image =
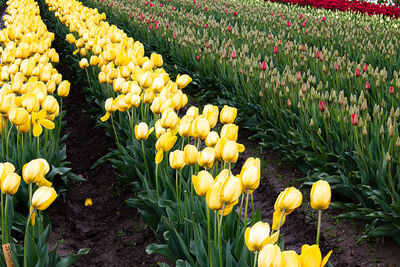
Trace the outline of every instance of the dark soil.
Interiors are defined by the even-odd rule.
[[[128,207],[124,201],[133,196],[129,186],[122,184],[116,177],[110,164],[106,163],[93,170],[89,169],[97,160],[106,154],[113,145],[112,140],[107,139],[103,129],[95,126],[95,120],[84,111],[88,107],[82,88],[72,85],[70,94],[64,101],[67,112],[66,118],[67,124],[63,134],[70,134],[66,141],[67,149],[67,160],[71,162],[71,167],[75,173],[85,178],[87,182],[80,182],[74,181],[70,183],[71,189],[65,196],[65,202],[61,199],[57,200],[48,211],[51,219],[53,229],[50,238],[51,245],[59,244],[58,253],[64,257],[72,252],[76,253],[81,248],[91,248],[90,252],[79,261],[75,266],[156,266],[157,261],[162,261],[162,258],[147,255],[145,248],[155,240],[153,232],[145,226],[136,209]],[[68,70],[61,71],[63,78],[73,82],[74,78]],[[86,198],[92,198],[93,205],[86,207],[84,203]]]
[[[400,246],[392,240],[386,240],[378,239],[370,241],[365,241],[358,244],[356,242],[362,235],[365,226],[358,221],[348,220],[337,220],[333,217],[341,211],[335,210],[328,210],[323,212],[320,245],[323,258],[330,250],[334,250],[329,261],[334,266],[352,267],[363,266],[400,266]],[[240,131],[239,143],[243,143],[246,147],[246,151],[241,156],[233,173],[239,172],[242,165],[248,157],[257,155],[262,161],[262,179],[259,187],[254,194],[254,203],[255,207],[260,207],[262,218],[272,224],[272,216],[274,209],[274,204],[278,194],[287,187],[292,186],[299,188],[301,185],[300,179],[304,177],[303,173],[281,161],[280,156],[275,152],[265,150],[261,153],[257,151],[258,145],[256,141],[247,139],[251,135],[242,128]],[[286,221],[282,227],[281,232],[284,236],[286,250],[294,250],[300,254],[302,244],[315,244],[316,235],[317,215],[316,211],[312,210],[309,201],[310,188],[304,188],[299,189],[303,192],[303,201],[302,206],[286,217]],[[333,194],[332,199],[336,198]]]

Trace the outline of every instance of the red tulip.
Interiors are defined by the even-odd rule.
[[[368,90],[370,89],[370,85],[368,81],[367,81],[365,85],[365,89]]]
[[[264,62],[266,61],[262,62],[261,66],[261,70],[265,71],[266,69],[266,62]]]
[[[209,48],[210,46],[209,42],[207,40],[206,45],[206,47]]]
[[[200,55],[197,55],[196,57],[197,61],[200,61]]]
[[[303,44],[302,47],[302,51],[305,51],[305,44]]]
[[[198,7],[201,8],[201,4],[198,4]]]
[[[291,22],[289,20],[288,25],[289,28],[291,26]]]
[[[232,53],[232,59],[235,59],[236,58],[236,54],[234,50]]]
[[[296,73],[296,78],[299,82],[300,81],[302,77],[301,78],[301,73],[299,70],[297,74]]]
[[[156,24],[155,26],[155,30],[158,30],[158,26]]]
[[[225,4],[226,8],[228,5],[227,1]]]
[[[173,34],[173,39],[175,39],[176,38],[175,31]]]
[[[160,7],[162,7],[162,3],[160,3]]]
[[[359,67],[358,69],[357,67],[355,73],[356,77],[359,77],[361,74]]]
[[[369,65],[365,64],[363,70],[365,73],[368,73],[368,66]]]
[[[225,9],[225,14],[227,14],[227,9]]]
[[[207,24],[204,24],[204,28],[207,28]]]
[[[129,16],[130,20],[132,17],[131,13]]]
[[[169,25],[169,22],[166,22],[166,26],[168,29]]]
[[[326,109],[326,105],[324,101],[321,101],[319,104],[320,111],[324,112]]]
[[[325,16],[324,18],[323,16],[322,21],[325,22],[326,20]]]
[[[228,25],[227,31],[228,30],[230,33],[231,29],[231,25]]]
[[[146,1],[145,4],[148,5],[148,1]]]
[[[152,25],[149,25],[149,29],[152,30]]]
[[[237,13],[235,10],[233,13],[236,17]]]
[[[392,95],[394,94],[394,87],[392,86],[390,86],[389,90],[389,94]]]
[[[357,114],[352,114],[351,117],[351,121],[352,125],[356,125],[354,126],[358,125],[358,119]]]
[[[316,56],[319,60],[320,56],[320,53],[317,49],[316,54]]]
[[[301,15],[300,13],[299,18],[302,19],[302,14]]]
[[[207,11],[207,7],[205,7],[204,10]]]
[[[335,63],[334,66],[335,71],[338,71],[339,69],[339,67],[337,63]]]
[[[274,54],[277,54],[278,53],[278,49],[276,45],[274,48],[274,52],[273,50]]]
[[[193,4],[197,3],[195,2],[197,1],[193,0]]]
[[[302,26],[303,28],[306,27],[306,22],[303,22]]]
[[[307,36],[308,32],[308,29],[305,29],[305,33]]]

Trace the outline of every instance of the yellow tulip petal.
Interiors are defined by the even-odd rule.
[[[332,249],[324,258],[322,261],[321,266],[322,267],[327,264],[328,261],[332,253]]]
[[[242,144],[237,144],[238,150],[240,152],[246,151],[245,150],[245,146]]]
[[[275,244],[278,239],[279,235],[279,231],[276,232],[272,235],[264,240],[262,244],[262,248],[263,247],[268,244]]]
[[[43,178],[39,183],[35,183],[39,186],[45,186],[50,187],[52,186],[52,182],[48,181],[47,179]]]
[[[36,215],[34,210],[33,209],[32,205],[30,208],[30,211],[29,211],[31,215],[30,219],[31,221],[31,225],[34,226],[35,224],[35,215]]]
[[[55,128],[55,126],[54,122],[51,121],[47,119],[43,119],[39,120],[39,122],[44,128],[49,129],[50,129],[50,130]]]
[[[156,156],[155,159],[156,164],[159,164],[163,159],[163,154],[164,154],[163,150],[159,149],[161,150],[157,150]]]
[[[43,130],[40,124],[38,123],[34,123],[33,128],[33,135],[36,137],[40,136]]]
[[[150,134],[154,131],[154,127],[151,127],[148,131],[147,135],[146,136],[146,140],[148,138]]]
[[[110,113],[109,112],[105,112],[107,113],[102,117],[100,118],[102,122],[103,122],[107,121],[110,117]]]
[[[90,198],[86,198],[85,202],[85,206],[92,206],[92,199]]]

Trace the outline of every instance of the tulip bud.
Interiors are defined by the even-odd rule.
[[[175,150],[169,154],[169,158],[170,166],[172,169],[176,169],[181,170],[185,165],[184,156],[184,152],[179,150]]]
[[[157,152],[155,159],[157,165],[158,164],[162,161],[163,157],[163,153],[166,152],[170,151],[175,144],[177,140],[177,136],[176,135],[171,133],[172,132],[168,132],[164,133],[160,136],[155,145]],[[185,157],[186,159],[186,154]]]
[[[227,140],[225,144],[222,149],[222,153],[221,155],[223,160],[227,163],[232,162],[236,162],[238,158],[239,153],[237,145],[238,144],[234,141]]]
[[[206,194],[206,200],[208,208],[212,210],[218,210],[222,209],[223,205],[220,198],[220,188],[222,184],[222,180],[220,180],[216,179],[214,183],[208,190]]]
[[[192,165],[197,163],[198,161],[198,153],[199,155],[197,148],[193,145],[187,144],[184,149],[185,160],[185,164],[188,165]]]
[[[314,209],[321,209],[326,210],[329,206],[331,199],[331,189],[329,183],[323,180],[316,181],[318,182],[313,183],[310,196],[311,207]]]
[[[4,194],[10,195],[14,195],[17,192],[20,185],[21,179],[21,177],[15,173],[10,173],[2,180],[1,187],[1,192]]]
[[[25,124],[29,117],[29,113],[23,108],[11,108],[9,112],[9,119],[12,124],[16,126],[20,126],[24,124]]]
[[[178,116],[172,108],[168,108],[162,113],[161,122],[161,126],[166,129],[174,129],[177,127],[179,120]]]
[[[214,147],[217,143],[219,139],[219,137],[218,133],[214,131],[210,131],[205,140],[205,142],[206,146],[210,147]]]
[[[358,119],[357,114],[352,114],[351,117],[351,121],[352,125],[353,125],[357,126],[358,124]]]
[[[214,179],[210,173],[204,170],[203,170],[199,172],[197,176],[195,175],[192,176],[192,182],[196,193],[200,196],[206,196],[208,191],[212,187],[214,183]]]
[[[23,166],[22,175],[24,180],[26,184],[33,183],[40,183],[41,181],[49,171],[50,170],[50,166],[49,165],[45,159],[36,159],[32,160]]]
[[[149,131],[148,126],[145,122],[142,122],[135,126],[134,132],[135,130],[135,135],[136,139],[141,140],[147,140],[148,136],[152,133],[154,129],[152,126]]]
[[[284,190],[284,191],[280,193],[275,203],[274,208],[275,210],[280,209],[285,211],[285,213],[289,214],[295,209],[301,205],[302,201],[302,196],[301,192],[297,189],[293,187],[289,187]]]
[[[295,251],[291,250],[287,251],[282,252],[282,267],[301,267],[301,263],[299,257],[299,256]]]
[[[260,183],[260,171],[259,167],[253,166],[249,166],[251,167],[246,168],[242,175],[241,174],[241,179],[242,187],[244,191],[257,189]]]
[[[63,81],[58,85],[57,94],[61,97],[67,97],[69,94],[70,89],[70,85],[69,81],[65,80]]]
[[[40,210],[44,210],[48,208],[53,201],[57,198],[57,194],[53,187],[41,186],[43,187],[38,188],[33,195],[32,200],[32,207],[37,209]]]
[[[256,222],[252,227],[247,227],[245,233],[245,242],[247,247],[251,252],[256,251],[260,251],[265,245],[269,244],[273,244],[277,241],[279,234],[279,232],[277,232],[271,236],[269,236],[270,234],[270,227],[268,223],[264,223],[261,221]]]
[[[2,182],[6,176],[16,171],[14,165],[8,162],[5,163],[0,163],[0,183],[2,183]]]
[[[199,139],[204,140],[207,136],[210,131],[210,128],[208,120],[205,120],[207,119],[201,117],[197,117],[192,123],[192,136],[196,139],[201,138]]]
[[[222,124],[232,124],[234,121],[237,115],[237,109],[229,106],[225,105],[221,111],[220,114],[220,120]]]
[[[199,156],[198,163],[201,167],[205,168],[210,169],[214,163],[215,157],[215,151],[214,149],[210,147],[206,147],[204,150],[199,153]]]

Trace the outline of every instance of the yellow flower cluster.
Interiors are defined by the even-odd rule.
[[[0,31],[1,54],[0,77],[0,96],[1,130],[8,121],[22,133],[28,133],[32,127],[35,138],[42,133],[42,127],[52,130],[55,126],[53,121],[60,111],[58,102],[52,93],[57,89],[61,97],[67,96],[69,91],[69,81],[62,81],[62,77],[51,64],[59,62],[59,56],[51,44],[54,39],[54,34],[47,31],[46,26],[41,19],[38,4],[34,0],[7,1],[8,6],[7,13],[4,17],[5,28]]]

